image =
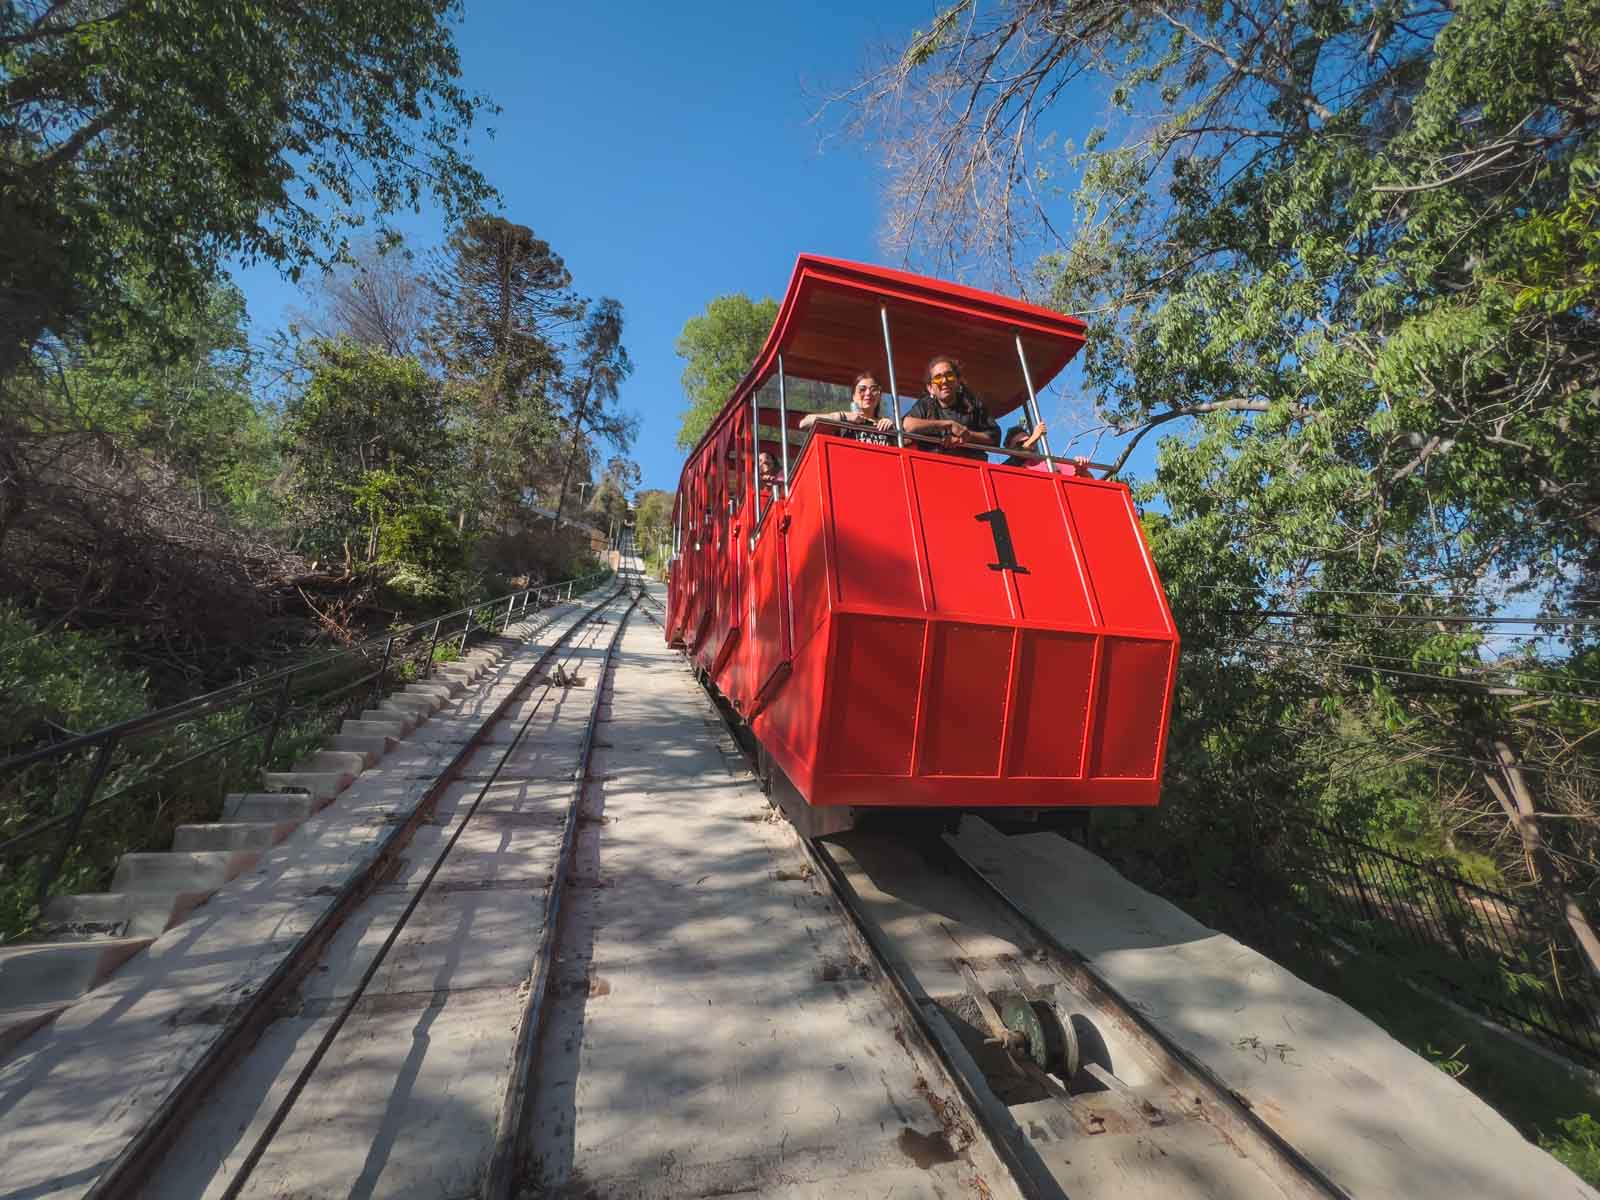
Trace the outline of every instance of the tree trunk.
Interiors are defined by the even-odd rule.
[[[26,506],[26,486],[24,482],[21,463],[15,451],[16,442],[11,429],[0,428],[0,549],[2,551],[8,534]]]
[[[587,404],[592,384],[592,376],[586,383],[578,404],[575,409],[574,430],[571,450],[564,465],[555,516],[555,527],[559,526],[576,456],[580,445],[582,425],[586,416]]]
[[[1591,976],[1600,981],[1600,937],[1577,902],[1566,889],[1558,866],[1545,847],[1532,794],[1522,767],[1515,754],[1503,739],[1493,739],[1485,744],[1498,765],[1499,776],[1488,770],[1483,771],[1485,782],[1518,834],[1530,874],[1569,929]]]

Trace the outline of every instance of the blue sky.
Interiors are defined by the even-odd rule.
[[[474,138],[474,160],[504,195],[503,215],[530,227],[563,255],[581,293],[616,296],[625,307],[625,339],[636,369],[622,391],[622,406],[641,416],[640,436],[630,455],[642,466],[645,487],[673,488],[682,459],[673,442],[683,401],[673,343],[685,320],[723,292],[781,296],[797,252],[808,251],[871,262],[888,261],[879,243],[884,177],[869,149],[826,136],[831,130],[811,121],[820,96],[853,80],[874,44],[902,43],[914,28],[926,28],[937,6],[927,0],[884,0],[870,5],[822,4],[719,5],[617,2],[592,6],[525,5],[503,0],[467,0],[465,21],[458,31],[466,87],[488,94],[504,110],[490,121],[496,136]],[[247,298],[257,338],[281,325],[287,310],[306,305],[298,290],[267,267],[235,272]],[[439,244],[445,234],[436,213],[396,222],[417,248]]]

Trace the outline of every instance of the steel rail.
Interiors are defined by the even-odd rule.
[[[549,996],[553,986],[555,950],[559,947],[562,922],[565,915],[564,898],[576,850],[580,812],[590,775],[595,733],[607,683],[621,638],[642,594],[636,594],[612,636],[597,681],[579,751],[554,873],[547,890],[544,920],[529,987],[521,1010],[511,1069],[498,1115],[495,1140],[480,1195],[486,1200],[510,1200],[517,1193],[529,1104],[534,1093],[533,1066],[549,1010]]]
[[[319,960],[338,931],[397,865],[400,855],[448,787],[453,784],[469,757],[485,743],[485,736],[524,695],[566,643],[598,613],[617,599],[625,589],[618,588],[586,611],[549,646],[438,775],[404,821],[393,826],[368,861],[342,885],[332,901],[282,959],[256,992],[230,1014],[222,1031],[86,1193],[87,1200],[123,1200],[137,1196],[194,1113],[277,1017],[278,1008]],[[562,618],[556,614],[529,635],[530,642]]]
[[[798,841],[815,874],[827,882],[833,906],[846,918],[841,924],[848,939],[862,957],[875,963],[907,1037],[915,1043],[951,1093],[958,1097],[966,1121],[1008,1173],[1021,1195],[1032,1200],[1066,1200],[1066,1195],[1015,1122],[992,1095],[986,1099],[973,1084],[972,1077],[981,1074],[951,1030],[926,1010],[932,1005],[914,979],[907,979],[894,959],[881,932],[859,907],[853,891],[818,842],[799,836]],[[705,688],[714,709],[758,778],[755,760],[746,741],[748,732],[715,693]],[[697,670],[694,677],[705,687]],[[660,625],[652,613],[646,616]]]
[[[963,874],[985,893],[993,896],[1037,945],[1031,948],[1042,952],[1052,967],[1094,1006],[1096,1013],[1114,1018],[1118,1028],[1173,1075],[1186,1075],[1207,1089],[1232,1128],[1225,1130],[1237,1140],[1242,1136],[1257,1143],[1280,1167],[1288,1170],[1326,1196],[1341,1200],[1351,1200],[1350,1194],[1256,1113],[1246,1097],[1228,1084],[1209,1067],[1178,1044],[1117,989],[1086,957],[1064,943],[981,870],[964,857],[946,836],[942,841],[950,863],[958,864]],[[1218,1113],[1207,1113],[1208,1120],[1216,1126]]]
[[[497,760],[494,767],[434,860],[427,873],[394,923],[352,991],[337,1012],[224,1191],[221,1200],[237,1200],[313,1076],[364,995],[463,834],[512,754],[518,749],[529,727],[557,685],[547,681],[544,689]]]
[[[1159,1029],[1080,955],[1059,941],[945,841],[929,845],[929,866],[957,864],[976,888],[997,898],[1035,947],[1018,946],[1024,953],[1037,948],[1064,981],[1088,1002],[1096,1016],[1107,1019],[1151,1056],[1171,1079],[1184,1078],[1213,1101],[1203,1117],[1237,1145],[1252,1145],[1293,1179],[1307,1196],[1351,1200],[1350,1194],[1253,1111],[1248,1100]],[[962,1101],[971,1119],[1024,1196],[1062,1198],[1066,1195],[1033,1146],[1030,1137],[993,1094],[977,1066],[948,1024],[934,1013],[936,1003],[894,953],[891,939],[862,908],[853,887],[823,841],[800,837],[801,846],[816,873],[827,882],[834,904],[846,918],[846,933],[877,965],[901,1014]],[[756,772],[749,731],[710,688],[706,690],[714,708]],[[930,845],[940,846],[937,864]]]

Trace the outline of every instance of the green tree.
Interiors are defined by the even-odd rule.
[[[674,346],[677,355],[687,361],[681,379],[687,405],[682,415],[676,444],[686,451],[695,445],[753,364],[775,320],[779,305],[770,297],[757,302],[740,292],[713,298],[702,313],[687,319]]]
[[[429,193],[453,216],[479,209],[491,191],[463,154],[464,139],[486,103],[458,87],[459,60],[451,28],[461,9],[456,0],[404,0],[378,5],[341,0],[310,6],[267,3],[242,14],[224,0],[123,4],[18,0],[0,7],[0,228],[0,381],[12,376],[47,333],[62,336],[82,320],[138,317],[123,305],[122,281],[132,265],[162,294],[199,296],[226,257],[272,261],[292,270],[331,257],[363,210],[383,214],[414,206]]]
[[[291,487],[301,545],[306,552],[326,558],[342,553],[345,560],[376,561],[385,542],[385,528],[414,509],[444,506],[451,499],[461,467],[442,383],[414,359],[396,358],[349,341],[316,343],[308,384],[285,404],[285,452],[292,466]],[[412,534],[395,534],[394,546],[405,544]]]
[[[674,492],[652,489],[638,493],[635,520],[635,537],[640,555],[648,561],[658,561],[662,556],[663,549],[670,553],[672,537],[671,518],[674,496]]]
[[[57,391],[56,428],[71,427],[111,439],[120,446],[149,452],[191,482],[197,509],[220,507],[252,525],[271,519],[267,490],[278,465],[269,422],[253,398],[253,359],[247,335],[244,297],[232,283],[216,280],[195,303],[181,298],[163,303],[145,283],[133,284],[126,302],[149,311],[145,327],[165,330],[160,340],[131,333],[121,338],[62,345],[53,351],[63,369],[44,378],[44,389]]]
[[[1495,846],[1507,813],[1552,808],[1569,820],[1516,817],[1514,828],[1548,830],[1500,859],[1508,874],[1597,895],[1594,705],[1581,700],[1594,640],[1565,625],[1562,640],[1518,646],[1434,617],[1463,609],[1486,615],[1510,600],[1553,613],[1592,591],[1600,558],[1600,482],[1587,461],[1600,436],[1600,307],[1596,303],[1600,160],[1600,3],[1524,0],[1141,6],[1025,0],[994,8],[960,0],[852,92],[861,129],[883,136],[893,166],[890,229],[921,259],[947,265],[982,262],[1089,320],[1084,379],[1108,432],[1127,436],[1119,468],[1146,435],[1160,432],[1156,476],[1142,485],[1153,541],[1186,640],[1166,814],[1171,878],[1208,856],[1241,873],[1283,809],[1367,820],[1375,830],[1410,823]],[[1113,119],[1067,156],[1053,140],[1075,80],[1109,77]],[[1377,760],[1424,765],[1404,777],[1372,770]],[[1572,926],[1600,971],[1600,940]]]
[[[560,256],[528,228],[497,216],[475,216],[452,234],[427,279],[433,298],[433,316],[427,335],[430,358],[443,370],[459,400],[468,455],[471,515],[487,526],[499,526],[512,519],[522,502],[525,490],[539,485],[561,431],[554,393],[563,372],[560,337],[582,313],[582,305],[571,289],[571,276]]]
[[[556,520],[558,525],[567,497],[569,484],[580,456],[587,458],[587,447],[596,438],[626,452],[638,426],[635,418],[616,409],[620,386],[632,373],[632,363],[622,342],[623,315],[620,302],[605,297],[588,310],[575,344],[575,361],[563,391],[567,406],[562,418],[571,438],[556,501]]]

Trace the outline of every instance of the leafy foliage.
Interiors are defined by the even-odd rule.
[[[739,292],[712,298],[703,313],[688,318],[675,344],[675,352],[687,362],[681,380],[688,404],[682,416],[676,444],[684,450],[693,448],[754,362],[777,315],[778,303],[769,297],[758,302]]]
[[[1574,952],[1571,969],[1600,974],[1600,748],[1600,656],[1579,604],[1600,598],[1600,489],[1588,460],[1600,434],[1600,105],[1600,4],[1506,0],[1154,6],[1017,0],[997,8],[959,0],[847,94],[859,131],[882,139],[892,167],[890,233],[919,258],[953,270],[977,262],[1089,322],[1084,375],[1102,435],[1123,438],[1119,471],[1153,433],[1158,447],[1153,477],[1133,480],[1184,643],[1163,810],[1148,821],[1116,822],[1108,841],[1151,882],[1202,907],[1245,895],[1258,908],[1283,890],[1266,851],[1311,820],[1336,821],[1474,865],[1549,912],[1552,942]],[[1106,125],[1066,152],[1054,138],[1086,88],[1105,83]],[[1506,615],[1552,622],[1517,628]]]
[[[450,29],[460,7],[454,0],[403,0],[379,6],[342,0],[311,6],[257,5],[245,19],[224,0],[192,0],[118,6],[94,0],[66,4],[23,0],[0,7],[0,222],[8,232],[0,248],[0,380],[14,373],[47,331],[64,337],[75,322],[96,319],[120,324],[140,314],[123,304],[122,282],[131,263],[163,294],[198,296],[227,255],[297,267],[335,254],[361,209],[385,215],[432,195],[451,215],[475,212],[489,195],[488,185],[463,157],[463,140],[485,104],[458,86],[459,60]]]

